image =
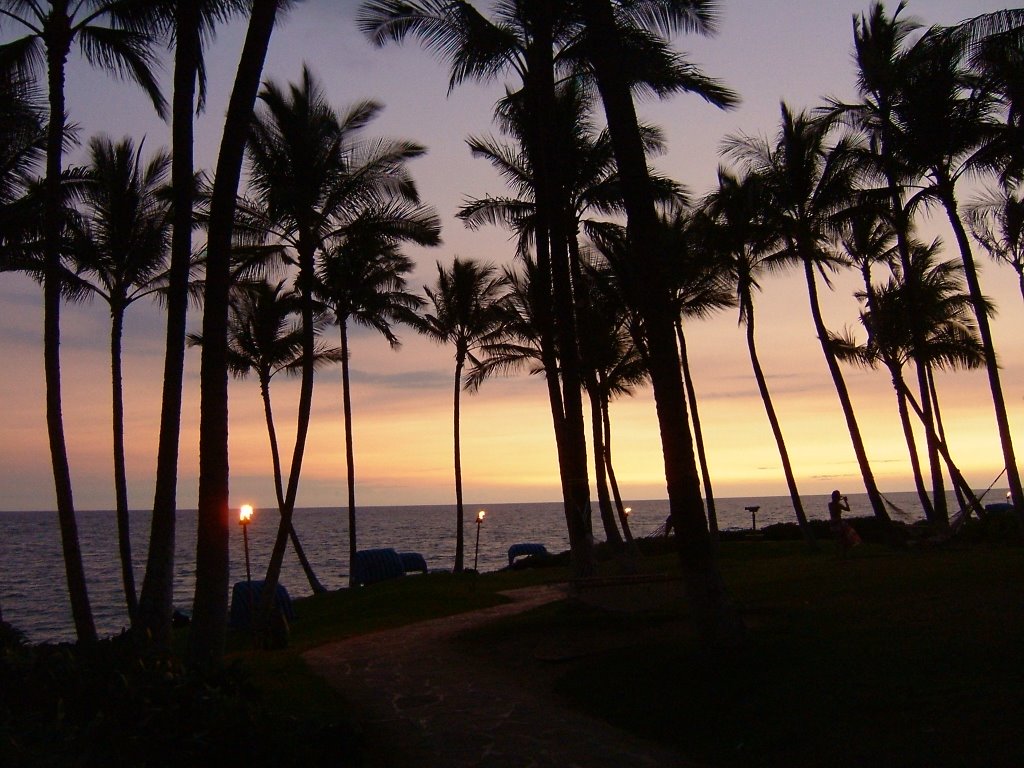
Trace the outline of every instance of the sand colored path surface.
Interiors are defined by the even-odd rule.
[[[454,639],[460,633],[500,617],[531,609],[565,597],[564,586],[541,586],[507,592],[512,603],[353,638],[322,646],[303,654],[307,662],[359,708],[371,768],[623,768],[654,766],[669,768],[693,765],[674,752],[570,708],[550,690],[544,679],[528,679],[492,665],[476,654],[468,654]]]

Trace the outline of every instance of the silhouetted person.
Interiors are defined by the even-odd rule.
[[[830,527],[837,541],[841,555],[845,558],[851,548],[860,544],[861,539],[853,527],[841,517],[843,511],[850,511],[847,497],[841,495],[839,490],[833,490],[831,500],[828,504],[828,508],[830,520]]]

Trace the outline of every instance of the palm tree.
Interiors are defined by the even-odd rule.
[[[854,451],[874,515],[887,524],[889,517],[873,476],[850,396],[821,313],[816,274],[835,266],[840,261],[831,248],[837,226],[837,217],[852,203],[856,170],[853,149],[857,144],[851,136],[841,136],[833,147],[828,144],[830,122],[812,120],[806,113],[794,113],[783,103],[780,129],[774,143],[748,137],[731,137],[726,140],[725,152],[741,164],[744,172],[758,174],[770,198],[767,223],[779,245],[778,257],[802,266],[807,287],[812,320],[844,414]]]
[[[590,502],[578,342],[566,222],[562,214],[564,202],[559,193],[566,178],[558,159],[561,146],[554,122],[535,118],[557,114],[555,76],[557,52],[572,36],[570,3],[500,3],[495,9],[496,22],[489,21],[470,4],[456,0],[373,0],[364,3],[359,25],[377,45],[417,36],[426,46],[438,52],[451,63],[451,88],[468,79],[489,80],[510,69],[520,77],[523,86],[517,97],[533,117],[524,136],[524,149],[534,173],[532,186],[535,200],[537,264],[550,285],[549,320],[541,326],[549,356],[558,355],[559,403],[551,403],[570,546],[577,575],[589,575],[593,569],[589,526]]]
[[[195,599],[188,648],[188,660],[199,666],[216,666],[221,663],[226,638],[229,577],[228,534],[229,516],[228,405],[227,376],[229,361],[227,341],[231,253],[235,209],[246,140],[272,31],[279,11],[287,5],[287,0],[253,0],[247,31],[227,111],[210,206],[204,310],[201,379],[199,512],[198,516]]]
[[[161,150],[144,163],[141,146],[126,138],[115,144],[108,137],[95,137],[89,141],[89,164],[86,170],[88,182],[84,185],[75,256],[79,268],[87,277],[89,290],[109,304],[111,319],[111,353],[114,478],[117,523],[123,587],[129,616],[134,619],[137,603],[131,549],[125,454],[121,345],[126,311],[135,301],[160,292],[164,286],[170,235],[170,205],[165,186],[172,158]]]
[[[476,364],[475,350],[495,337],[500,328],[501,316],[499,309],[505,283],[494,266],[456,257],[449,270],[437,263],[438,276],[435,285],[424,289],[432,311],[425,312],[417,326],[420,331],[436,342],[453,345],[455,350],[454,405],[454,460],[456,503],[456,545],[454,571],[459,574],[464,569],[464,520],[460,428],[460,393],[466,384],[462,377],[467,360]]]
[[[229,313],[229,370],[236,379],[244,379],[251,373],[257,375],[268,433],[279,513],[284,514],[286,510],[283,475],[276,429],[273,416],[270,388],[273,377],[280,373],[293,376],[300,371],[302,362],[302,328],[292,320],[301,311],[299,297],[294,292],[283,289],[283,281],[276,284],[264,281],[241,284],[236,288]],[[321,593],[326,590],[315,575],[293,526],[287,532],[313,593]],[[341,358],[339,350],[318,345],[313,366],[339,362]],[[326,319],[322,314],[315,317],[317,335],[322,332]],[[189,334],[189,344],[202,345],[202,335]]]
[[[1024,195],[1004,190],[991,190],[972,201],[965,209],[965,218],[975,239],[982,245],[992,258],[1011,266],[1017,275],[1022,298],[1024,300]]]
[[[684,319],[705,319],[719,310],[734,306],[735,302],[726,282],[729,278],[724,264],[711,249],[703,248],[693,229],[700,227],[689,212],[679,211],[665,222],[669,247],[674,256],[670,268],[672,282],[671,287],[675,312],[674,325],[697,451],[705,493],[709,528],[713,539],[717,540],[718,528],[714,496],[691,367],[689,363],[684,327]]]
[[[658,413],[671,514],[688,594],[696,610],[698,630],[706,642],[740,642],[743,626],[728,604],[705,517],[687,415],[679,357],[673,330],[674,319],[665,276],[657,215],[627,69],[622,66],[623,44],[615,7],[628,5],[607,0],[594,0],[578,4],[586,29],[586,57],[592,65],[605,112],[619,170],[627,214],[632,266],[637,272],[633,286],[645,286],[648,293],[642,297],[635,287],[633,298],[644,317],[651,379]],[[713,32],[716,8],[711,2],[683,1],[653,5],[644,3],[622,8],[624,20],[635,10],[637,18],[649,19],[667,34],[681,31]]]
[[[902,375],[902,368],[911,361],[922,370],[929,387],[928,397],[937,407],[931,382],[934,368],[979,368],[984,361],[972,315],[970,297],[962,291],[962,266],[952,261],[937,261],[939,245],[936,241],[929,246],[915,244],[906,267],[883,284],[871,286],[869,307],[861,313],[861,321],[868,333],[868,343],[859,345],[846,338],[837,342],[837,352],[846,360],[873,367],[880,362],[887,368],[894,386],[911,456],[915,453],[907,410],[909,390]],[[939,443],[944,443],[931,414],[917,405],[929,442],[940,454]],[[949,521],[945,505],[936,505],[927,518],[945,527]],[[962,492],[961,474],[952,461],[947,449],[944,457],[958,493]],[[936,493],[944,493],[941,481],[935,485]],[[863,301],[869,297],[866,292],[858,295]],[[934,464],[931,473],[942,472]]]
[[[318,269],[318,289],[323,301],[332,311],[340,333],[340,346],[348,501],[348,528],[350,567],[350,585],[354,585],[356,576],[354,567],[357,549],[357,526],[355,492],[355,470],[349,361],[351,357],[349,331],[350,323],[374,329],[387,339],[393,349],[400,345],[392,327],[396,322],[415,323],[415,310],[423,301],[406,290],[406,277],[413,268],[413,262],[399,251],[398,240],[410,240],[426,246],[439,243],[439,222],[432,214],[395,216],[394,224],[403,224],[401,238],[384,233],[392,226],[377,227],[383,222],[370,212],[350,224],[347,233],[332,242]],[[396,211],[389,211],[382,219],[387,219]]]
[[[777,447],[798,525],[806,542],[813,547],[815,540],[807,520],[780,424],[756,347],[754,295],[760,288],[760,277],[778,268],[766,247],[769,240],[762,224],[766,202],[763,189],[757,177],[752,175],[737,176],[723,167],[718,170],[718,188],[705,197],[701,208],[709,218],[703,233],[710,244],[719,249],[724,259],[730,260],[739,312],[739,322],[744,325],[748,352],[756,382]]]
[[[85,60],[132,79],[145,89],[162,117],[165,105],[152,74],[152,37],[136,24],[145,11],[145,3],[128,0],[85,0],[75,3],[64,0],[51,0],[46,4],[16,0],[1,0],[0,21],[10,21],[27,30],[27,35],[0,46],[0,68],[29,72],[45,62],[49,105],[49,117],[46,147],[44,269],[44,354],[47,424],[68,587],[78,639],[87,643],[97,639],[81,560],[62,414],[59,346],[60,331],[62,206],[60,186],[66,125],[65,88],[67,60],[76,42]]]
[[[878,179],[882,188],[862,191],[862,212],[855,214],[845,227],[854,236],[846,241],[847,251],[862,268],[868,304],[873,298],[868,266],[879,243],[895,237],[896,268],[909,270],[913,243],[913,213],[921,201],[920,196],[909,196],[907,185],[912,179],[903,160],[896,151],[903,128],[897,111],[909,66],[908,42],[921,25],[916,19],[901,17],[907,3],[901,2],[889,17],[882,4],[875,2],[867,14],[854,18],[854,46],[860,102],[847,105],[831,99],[825,113],[854,127],[866,139],[866,147],[858,148],[868,180]],[[926,430],[928,453],[933,479],[934,505],[926,496],[915,447],[911,447],[912,469],[927,518],[946,519],[945,494],[942,484],[938,450],[932,438],[933,431]],[[925,418],[932,419],[932,405],[924,369],[917,369],[918,385]],[[914,439],[907,420],[904,425],[909,446],[913,446]],[[879,227],[882,237],[874,237]]]
[[[146,569],[133,628],[134,634],[165,648],[170,646],[173,599],[177,478],[186,331],[192,251],[193,210],[195,201],[194,176],[194,113],[203,108],[205,100],[205,66],[203,62],[203,46],[213,38],[217,24],[250,8],[248,0],[162,0],[152,3],[153,22],[170,34],[174,41],[173,88],[171,109],[173,226],[169,275],[166,296],[167,318],[163,380],[154,495]]]
[[[631,555],[637,554],[612,463],[610,405],[612,398],[632,394],[635,388],[646,382],[647,372],[644,356],[634,337],[633,328],[635,320],[624,304],[615,284],[614,270],[606,263],[597,263],[591,258],[584,273],[585,297],[584,310],[587,335],[582,344],[586,388],[592,404],[592,429],[595,458],[595,477],[602,508],[602,517],[610,542],[619,534],[610,510],[609,487],[620,525]],[[594,242],[600,252],[607,244],[607,239],[598,238]],[[607,515],[604,508],[607,504],[609,511]]]
[[[842,246],[852,265],[860,271],[864,287],[862,297],[869,313],[874,311],[877,293],[872,270],[880,265],[886,265],[895,276],[910,268],[912,253],[909,239],[891,226],[887,217],[881,214],[868,204],[852,214],[843,225]],[[936,510],[925,486],[921,465],[903,387],[896,385],[898,408],[907,445],[913,478],[926,520],[936,519]],[[932,440],[926,436],[933,479],[938,475],[934,489],[937,504],[945,505],[945,495],[941,487],[941,474],[937,463],[939,455]],[[898,355],[883,354],[882,361],[894,379],[903,380],[903,362]],[[921,395],[926,417],[930,418],[932,406],[928,389]],[[863,362],[856,352],[851,362]],[[902,194],[898,189],[893,196],[897,201]],[[925,373],[923,368],[918,371],[920,379]],[[873,326],[867,325],[870,337]]]
[[[308,68],[304,68],[300,82],[285,89],[268,82],[260,96],[262,108],[253,124],[248,148],[251,199],[241,206],[247,228],[285,244],[287,257],[298,266],[297,286],[303,302],[305,364],[301,378],[297,433],[286,500],[289,509],[294,505],[312,402],[313,384],[312,358],[314,346],[313,322],[317,256],[325,258],[333,238],[343,240],[348,229],[371,211],[380,212],[384,220],[430,215],[418,207],[418,194],[406,163],[426,150],[410,141],[361,139],[361,131],[380,113],[381,105],[371,101],[359,102],[340,116],[326,100],[321,87]],[[283,555],[287,530],[280,527],[271,560],[273,566]],[[397,214],[388,217],[389,206],[399,206]],[[272,592],[264,594],[264,603],[270,607]]]
[[[923,37],[908,54],[908,64],[895,112],[902,129],[893,150],[921,186],[920,196],[940,202],[955,236],[985,353],[986,367],[1011,496],[1019,517],[1024,521],[1024,495],[998,369],[998,362],[987,313],[987,303],[982,292],[968,235],[961,216],[956,187],[960,178],[984,169],[987,147],[1000,131],[994,112],[999,103],[992,90],[965,67],[965,45],[961,36],[933,34]]]

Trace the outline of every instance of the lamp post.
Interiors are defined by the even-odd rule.
[[[485,510],[480,510],[477,515],[476,522],[477,526],[475,551],[474,560],[474,571],[477,571],[480,534],[480,528],[486,513]]]
[[[253,600],[249,549],[247,531],[248,526],[251,521],[253,513],[253,507],[248,504],[240,506],[239,515],[239,522],[242,529],[245,559],[247,582],[247,589],[250,612],[249,620],[252,627],[255,628],[254,598]]]

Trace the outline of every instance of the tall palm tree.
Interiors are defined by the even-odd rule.
[[[110,353],[111,357],[114,480],[118,538],[124,592],[129,615],[133,620],[138,608],[131,548],[125,452],[123,392],[121,347],[126,310],[137,300],[156,294],[164,288],[171,229],[170,202],[165,188],[172,158],[165,152],[159,151],[144,163],[141,148],[128,137],[116,143],[106,137],[98,136],[89,141],[89,163],[86,169],[88,181],[84,186],[75,257],[79,268],[86,276],[89,290],[108,304],[111,317]]]
[[[636,275],[633,298],[644,317],[649,355],[650,375],[658,412],[671,514],[688,594],[696,610],[699,632],[708,644],[718,639],[739,643],[743,627],[727,602],[706,520],[688,422],[679,358],[673,331],[674,318],[664,273],[665,262],[652,190],[627,71],[621,64],[623,48],[616,8],[628,19],[629,10],[636,10],[639,18],[651,19],[665,34],[681,31],[713,32],[716,7],[712,2],[677,2],[655,5],[640,3],[633,8],[608,0],[594,0],[578,4],[586,29],[586,56],[592,65],[605,112],[619,170],[627,212],[629,241]],[[646,286],[647,294],[641,297],[637,286]]]
[[[708,217],[701,232],[710,245],[718,250],[724,258],[730,261],[739,313],[739,322],[744,325],[748,352],[756,382],[779,453],[785,479],[799,527],[806,542],[813,546],[815,541],[805,513],[783,433],[756,347],[754,294],[761,289],[760,278],[778,268],[766,246],[770,240],[763,225],[766,201],[763,189],[757,177],[752,175],[738,176],[723,167],[718,170],[718,187],[704,198],[702,209]]]
[[[441,263],[437,263],[438,276],[435,285],[424,288],[431,311],[424,312],[417,327],[423,333],[438,343],[454,345],[455,351],[455,365],[453,410],[454,428],[453,435],[456,506],[456,544],[454,570],[458,574],[464,570],[464,518],[460,428],[460,393],[467,383],[462,379],[466,361],[476,362],[475,351],[496,335],[500,328],[501,314],[499,307],[504,289],[504,280],[494,266],[456,257],[450,269],[445,269]]]
[[[152,73],[152,37],[138,23],[145,11],[144,2],[119,0],[85,0],[73,3],[68,0],[51,0],[47,3],[4,0],[0,4],[0,22],[9,21],[28,31],[26,35],[0,46],[0,68],[30,71],[45,64],[49,106],[49,117],[46,148],[45,199],[47,224],[44,241],[44,358],[47,425],[66,573],[78,640],[91,643],[96,637],[80,553],[62,414],[59,339],[62,211],[60,185],[66,136],[65,86],[67,61],[76,42],[86,60],[120,76],[128,76],[144,88],[162,117],[166,108]]]
[[[283,471],[272,407],[270,387],[273,377],[279,374],[294,375],[300,371],[302,363],[302,327],[293,320],[301,311],[299,297],[294,292],[285,290],[283,281],[276,284],[263,281],[241,284],[235,289],[229,316],[229,370],[236,379],[244,379],[251,373],[255,374],[259,385],[270,446],[278,510],[283,515],[286,508]],[[287,532],[313,593],[321,593],[325,591],[310,564],[293,525]],[[340,350],[318,345],[314,361],[315,367],[340,361]],[[319,336],[328,320],[321,314],[316,317],[316,331]],[[189,344],[202,345],[202,335],[189,334]]]
[[[399,251],[398,238],[384,234],[385,227],[378,229],[376,217],[371,214],[351,223],[346,234],[332,242],[318,268],[318,289],[322,300],[331,310],[339,330],[347,484],[350,585],[355,585],[355,561],[357,549],[357,522],[355,492],[355,467],[349,360],[351,356],[349,333],[350,323],[374,329],[386,338],[393,349],[400,345],[392,326],[399,322],[415,324],[415,310],[423,301],[407,291],[406,277],[413,269],[413,262]],[[398,216],[404,225],[401,238],[427,245],[439,243],[439,223],[431,213],[418,216]]]
[[[830,122],[813,120],[807,113],[794,113],[783,103],[780,128],[775,141],[739,136],[727,138],[725,146],[726,154],[738,161],[745,172],[758,174],[770,198],[768,225],[778,241],[778,257],[800,265],[803,269],[814,327],[838,396],[867,493],[875,516],[887,524],[889,517],[871,469],[849,393],[822,315],[816,275],[836,266],[840,260],[831,248],[837,229],[837,217],[851,205],[854,195],[856,172],[853,149],[856,143],[851,136],[841,136],[833,146],[829,144]]]
[[[1007,264],[1016,272],[1021,295],[1024,300],[1024,195],[1005,190],[991,190],[974,200],[966,207],[965,217],[973,236],[995,260]]]
[[[201,379],[199,512],[198,517],[195,598],[187,652],[190,661],[199,666],[218,666],[222,661],[226,636],[229,577],[228,529],[229,519],[228,400],[228,321],[231,251],[237,195],[246,141],[273,28],[280,10],[287,6],[287,0],[253,0],[245,39],[227,111],[210,206],[204,310]]]
[[[558,356],[558,403],[551,402],[565,511],[574,568],[578,575],[588,575],[593,569],[589,524],[590,504],[579,354],[568,239],[559,191],[566,178],[558,160],[561,147],[553,121],[538,118],[557,114],[555,76],[557,54],[573,36],[568,2],[533,3],[519,2],[499,3],[495,8],[495,21],[486,18],[470,4],[456,0],[372,0],[363,4],[359,25],[375,43],[400,42],[410,36],[419,38],[425,46],[438,52],[451,64],[451,88],[468,79],[488,80],[512,70],[523,84],[518,96],[533,119],[524,138],[524,148],[534,173],[532,186],[535,200],[537,264],[550,286],[549,308],[542,308],[551,318],[541,326],[549,353]]]
[[[194,219],[194,115],[205,103],[205,66],[203,62],[203,46],[212,40],[217,26],[235,14],[248,10],[249,0],[160,0],[151,4],[152,21],[174,40],[174,55],[171,109],[173,226],[169,275],[166,296],[167,316],[162,393],[154,494],[146,569],[133,628],[134,634],[163,647],[170,646],[173,599],[177,479],[185,348]]]
[[[962,218],[957,193],[957,182],[965,176],[986,169],[986,147],[999,135],[1000,127],[995,111],[999,103],[995,93],[983,79],[974,75],[966,65],[964,40],[957,35],[930,34],[921,39],[908,54],[908,63],[900,99],[895,109],[901,130],[893,149],[921,189],[919,195],[938,202],[945,213],[957,242],[985,353],[986,367],[1010,492],[1019,517],[1024,521],[1024,490],[1016,460],[985,298],[982,291],[967,231]]]

